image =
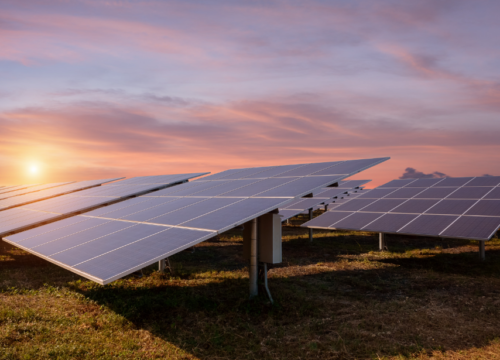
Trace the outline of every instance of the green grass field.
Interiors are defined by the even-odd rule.
[[[379,253],[377,234],[316,231],[313,243],[308,242],[306,229],[290,226],[284,228],[283,263],[269,270],[269,286],[276,303],[272,306],[264,295],[248,301],[248,268],[242,257],[242,237],[237,230],[198,245],[195,252],[183,252],[170,258],[174,273],[159,274],[154,266],[144,269],[143,276],[135,274],[106,286],[97,285],[25,252],[0,242],[0,359],[154,359],[430,359],[500,359],[500,240],[487,243],[486,263],[479,262],[476,242],[411,237],[388,237],[389,251]]]

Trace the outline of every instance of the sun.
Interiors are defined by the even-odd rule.
[[[31,165],[29,168],[29,170],[30,174],[34,175],[38,174],[39,170],[38,166],[36,165]]]

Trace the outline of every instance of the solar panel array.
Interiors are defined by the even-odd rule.
[[[449,178],[437,179],[414,179],[394,180],[386,184],[362,194],[356,198],[333,208],[326,213],[304,224],[305,227],[357,230],[391,233],[473,239],[478,240],[489,240],[495,233],[500,226],[500,177],[486,177]]]
[[[190,182],[124,201],[14,235],[6,237],[6,241],[96,282],[106,284],[162,259],[266,213],[277,209],[295,198],[303,196],[319,188],[325,187],[388,159],[380,158],[336,162],[238,169],[233,169]]]
[[[121,199],[139,195],[160,189],[173,184],[185,181],[191,178],[202,176],[208,173],[194,173],[192,174],[182,174],[155,176],[156,180],[149,180],[145,177],[126,179],[129,181],[122,181],[116,182],[103,186],[96,187],[32,203],[0,212],[0,236],[4,236],[10,233],[16,232],[42,222],[53,221],[59,219],[64,216],[86,211],[99,206],[119,201]],[[164,183],[156,183],[161,180]]]

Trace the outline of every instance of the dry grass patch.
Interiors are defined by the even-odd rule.
[[[478,261],[477,246],[473,242],[403,237],[388,238],[390,252],[378,252],[376,234],[316,231],[313,243],[308,242],[307,230],[293,225],[284,228],[284,261],[269,271],[269,285],[276,304],[271,305],[264,296],[248,302],[248,268],[243,259],[241,234],[236,230],[196,246],[196,252],[183,252],[171,258],[174,274],[158,274],[153,266],[143,270],[144,276],[135,274],[106,286],[97,285],[24,252],[5,245],[0,248],[0,359],[68,358],[77,359],[115,358],[146,359],[158,358],[185,359],[285,359],[296,358],[319,359],[500,359],[500,242],[494,241],[487,245],[487,262]]]

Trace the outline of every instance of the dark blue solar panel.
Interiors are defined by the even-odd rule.
[[[259,180],[255,179],[245,179],[243,180],[236,180],[230,181],[221,185],[194,192],[189,196],[205,196],[209,197],[214,196],[219,196],[226,193],[253,183],[257,183]]]
[[[398,233],[437,236],[447,227],[454,221],[459,217],[457,216],[435,215],[421,215],[413,221],[398,231]]]
[[[397,190],[387,195],[385,198],[397,198],[408,199],[413,197],[425,190],[421,188],[412,188],[406,187]]]
[[[270,170],[265,170],[256,174],[251,175],[244,177],[247,178],[266,178],[271,177],[278,176],[281,174],[300,167],[304,165],[302,164],[300,165],[290,165],[278,166],[268,169]]]
[[[308,164],[295,169],[293,169],[279,175],[279,177],[300,176],[305,176],[313,174],[316,175],[324,175],[337,174],[327,170],[334,165],[340,162],[326,162],[324,163],[318,163]],[[326,174],[314,174],[317,172],[325,169]]]
[[[358,198],[371,198],[375,199],[382,198],[393,192],[399,190],[394,188],[381,189],[377,188],[375,189],[362,191]]]
[[[421,193],[415,196],[415,198],[427,198],[432,199],[434,198],[441,199],[446,197],[458,189],[456,188],[449,188],[441,187],[443,188],[433,187],[435,188],[430,188],[425,190]]]
[[[135,271],[135,269],[144,267],[153,263],[159,259],[167,257],[171,253],[177,252],[179,248],[185,248],[195,244],[214,233],[208,232],[177,228],[172,228],[128,245],[75,266],[74,268],[95,277],[102,279],[106,282],[108,280],[118,278]]]
[[[200,181],[211,180],[209,181],[215,180],[219,180],[225,177],[237,174],[237,173],[241,172],[247,169],[230,169],[225,171],[211,175],[205,177],[194,181]]]
[[[464,187],[458,189],[449,196],[447,197],[450,199],[476,199],[476,200],[480,199],[494,188],[492,187]]]
[[[421,199],[423,200],[410,199],[403,203],[399,206],[392,210],[391,212],[400,213],[406,213],[419,214],[424,212],[431,207],[436,204],[440,200]]]
[[[373,212],[388,212],[404,202],[406,200],[402,199],[381,199],[369,205],[362,209],[362,211]]]
[[[81,232],[63,237],[57,240],[50,241],[32,248],[38,253],[47,256],[60,252],[98,238],[104,235],[120,231],[134,226],[134,223],[111,221],[100,226],[85,230]]]
[[[379,186],[379,188],[398,188],[403,187],[415,181],[417,179],[399,179],[397,180],[393,180],[383,185]]]
[[[297,215],[302,212],[300,211],[302,210],[296,210],[280,209],[279,211],[279,215],[281,219],[281,221],[284,221]]]
[[[437,184],[436,183],[435,187],[459,187],[464,185],[473,179],[472,177],[462,177],[458,178],[446,178],[441,181]]]
[[[83,238],[80,245],[68,249],[51,256],[52,259],[65,263],[66,265],[73,266],[77,264],[91,259],[98,256],[127,245],[142,238],[150,236],[161,231],[165,231],[169,227],[162,227],[143,224],[128,224],[133,226],[127,228],[120,231],[111,233],[102,231],[96,239],[90,239],[82,233]]]
[[[224,196],[247,197],[254,196],[265,191],[279,186],[294,180],[297,178],[270,178],[261,180],[257,179],[251,181],[256,181],[250,184],[231,191],[228,188],[228,191],[221,194],[220,196]]]
[[[227,180],[235,179],[252,178],[261,176],[259,174],[273,169],[275,167],[273,166],[271,167],[261,167],[242,169],[242,171],[223,177],[224,180],[229,179]]]
[[[258,194],[259,197],[293,197],[306,195],[307,193],[311,191],[315,188],[328,185],[334,183],[341,178],[334,176],[308,176],[310,177],[299,178],[285,184],[269,190]]]
[[[327,228],[339,221],[355,213],[352,212],[325,212],[325,213],[307,222],[302,225],[304,227],[310,227]]]
[[[239,225],[247,221],[257,213],[260,212],[268,212],[278,208],[282,204],[286,201],[286,199],[272,198],[250,198],[244,200],[240,203],[231,205],[204,215],[192,220],[182,223],[182,226],[194,228],[215,230],[220,231],[228,227]]]
[[[309,209],[314,207],[322,202],[322,199],[312,198],[302,198],[298,200],[300,201],[295,201],[291,204],[285,204],[284,208],[287,209]]]
[[[314,197],[321,198],[332,198],[339,195],[347,193],[345,189],[332,188],[328,188],[330,189],[324,190],[314,195]]]
[[[487,176],[485,177],[478,177],[474,179],[465,185],[466,186],[489,186],[493,187],[496,186],[500,184],[500,177],[498,176]]]
[[[360,230],[373,221],[382,216],[382,213],[354,213],[353,215],[346,218],[332,225],[335,229],[343,229]]]
[[[489,193],[483,198],[485,199],[500,199],[500,188],[498,187],[496,188],[495,188]]]
[[[403,214],[385,214],[385,215],[366,226],[363,230],[370,231],[381,232],[385,232],[389,233],[391,232],[395,232],[407,224],[419,215]]]
[[[481,200],[471,208],[466,214],[467,215],[471,215],[494,216],[500,216],[500,200]]]
[[[221,180],[219,181],[196,181],[168,188],[155,192],[145,195],[149,197],[170,196],[188,196],[200,191],[219,186],[222,186],[232,181],[228,180],[225,181]]]
[[[336,165],[330,168],[314,173],[314,175],[319,175],[340,174],[353,174],[361,171],[365,169],[373,166],[379,163],[384,160],[381,158],[376,158],[374,159],[370,159],[352,160],[343,162]]]
[[[185,222],[208,213],[242,200],[237,198],[210,198],[200,202],[168,213],[148,220],[148,223],[170,225],[178,225]]]
[[[197,203],[201,204],[207,199],[199,198],[177,198],[174,200],[158,206],[147,207],[141,210],[134,209],[127,214],[123,213],[117,214],[116,213],[117,217],[113,217],[113,214],[106,214],[103,216],[115,219],[121,219],[130,221],[134,221],[143,222],[171,212],[176,211],[183,208],[194,204],[195,207]]]
[[[336,210],[343,211],[358,211],[371,204],[377,200],[371,199],[353,199],[340,205]]]
[[[431,214],[456,215],[461,215],[465,213],[471,206],[475,204],[476,200],[449,200],[445,199],[436,204],[435,206],[429,209],[426,213]]]
[[[463,238],[485,240],[489,240],[494,234],[500,226],[500,218],[496,217],[484,217],[462,216],[440,235],[445,236]]]
[[[432,178],[430,179],[418,179],[415,181],[407,185],[406,187],[423,187],[427,188],[428,187],[437,186],[440,182],[444,180],[445,179],[436,179]]]

